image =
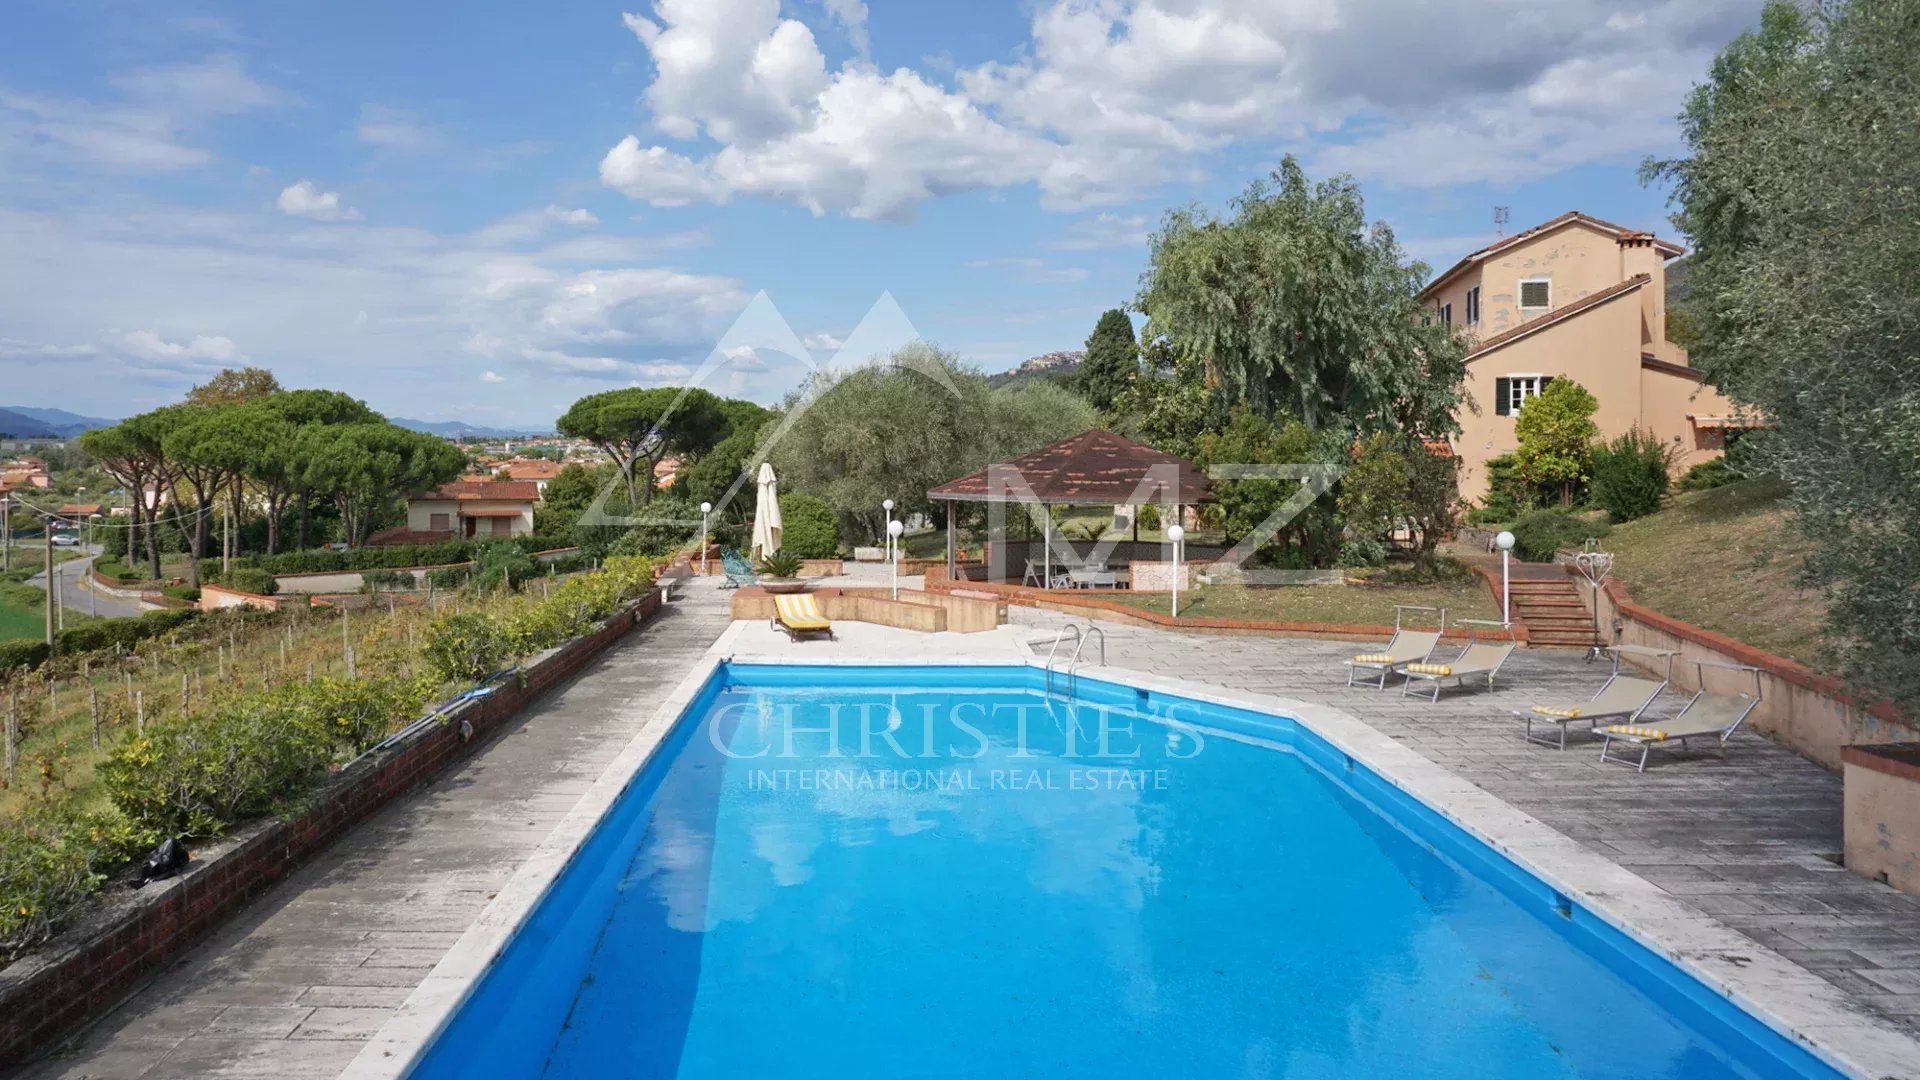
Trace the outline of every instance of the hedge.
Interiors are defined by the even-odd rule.
[[[163,609],[146,612],[137,617],[105,619],[79,624],[59,631],[55,638],[59,654],[63,656],[132,647],[140,641],[163,635],[199,617],[200,612],[190,609]],[[48,659],[49,649],[45,641],[29,640],[0,641],[0,671],[37,668]]]
[[[529,553],[571,546],[565,539],[537,536],[519,536],[508,539],[487,539],[483,541],[452,540],[430,544],[384,545],[345,549],[313,549],[271,555],[246,555],[237,560],[238,565],[260,569],[276,575],[319,572],[345,572],[441,565],[470,561],[478,547],[484,544],[510,543]],[[201,561],[201,577],[210,580],[219,573],[219,559],[212,558]]]

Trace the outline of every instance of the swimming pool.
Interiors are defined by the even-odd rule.
[[[1080,677],[1072,702],[1044,692],[1044,673],[1028,667],[813,667],[722,664],[485,972],[412,1072],[415,1077],[1059,1076],[1140,1077],[1754,1077],[1839,1075],[1811,1054],[1568,900],[1302,725],[1283,717]]]

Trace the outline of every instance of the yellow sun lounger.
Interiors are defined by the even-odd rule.
[[[829,639],[833,638],[832,623],[821,612],[813,595],[805,593],[774,595],[775,613],[770,625],[787,633],[790,638],[796,640],[804,633],[825,633]]]
[[[1525,710],[1515,710],[1514,715],[1526,721],[1526,739],[1565,750],[1568,727],[1583,722],[1591,729],[1597,729],[1602,722],[1631,724],[1664,690],[1671,678],[1671,651],[1618,645],[1612,649],[1614,666],[1612,675],[1590,700],[1534,704]],[[1666,660],[1667,676],[1657,680],[1621,674],[1619,664],[1622,653]],[[1535,727],[1538,723],[1558,728],[1557,734],[1536,734]]]

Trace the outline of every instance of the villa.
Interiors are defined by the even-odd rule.
[[[1466,255],[1427,285],[1419,297],[1442,323],[1463,328],[1470,341],[1465,389],[1474,407],[1462,410],[1454,447],[1461,460],[1461,491],[1472,499],[1484,495],[1487,460],[1515,451],[1514,419],[1527,402],[1555,378],[1574,378],[1597,398],[1596,423],[1604,440],[1638,428],[1651,433],[1670,448],[1676,473],[1723,453],[1729,435],[1744,426],[1733,404],[1689,365],[1686,351],[1666,337],[1666,264],[1685,250],[1648,232],[1631,230],[1573,210]]]
[[[433,490],[408,497],[406,533],[412,537],[432,536],[439,539],[489,537],[505,538],[532,534],[534,527],[534,509],[540,498],[540,489],[533,480],[456,480]]]

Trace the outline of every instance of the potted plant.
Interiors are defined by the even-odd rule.
[[[757,570],[762,575],[758,584],[770,593],[795,593],[803,591],[809,586],[809,582],[799,576],[804,566],[803,560],[797,555],[787,552],[776,552],[762,558]]]

